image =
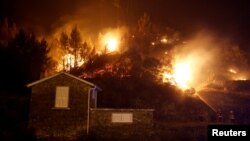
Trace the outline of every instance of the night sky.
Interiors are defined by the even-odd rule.
[[[91,30],[97,30],[110,26],[116,26],[118,19],[123,23],[130,24],[136,23],[139,17],[145,12],[151,17],[152,22],[159,25],[170,26],[177,29],[184,34],[191,34],[198,30],[203,29],[211,30],[223,36],[228,36],[233,39],[246,49],[249,44],[250,30],[250,7],[247,0],[143,0],[145,1],[137,0],[138,1],[132,0],[121,1],[119,5],[115,0],[34,0],[3,0],[1,6],[1,18],[7,17],[17,23],[17,25],[21,26],[41,34],[48,34],[52,33],[54,29],[70,21],[82,21],[83,25]]]

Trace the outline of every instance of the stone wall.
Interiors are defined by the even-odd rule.
[[[153,135],[153,111],[155,110],[149,109],[91,109],[90,112],[90,135],[92,138],[96,138],[98,140],[110,140],[108,139],[117,140],[151,140]],[[133,122],[131,123],[113,123],[112,120],[112,113],[132,113],[133,117]]]

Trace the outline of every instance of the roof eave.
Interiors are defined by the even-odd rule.
[[[50,76],[46,78],[41,79],[34,82],[32,82],[26,85],[27,87],[31,87],[35,85],[50,79],[55,77],[61,74],[64,74],[68,76],[76,79],[80,81],[93,87],[98,87],[92,83],[91,83],[87,81],[77,77],[73,75],[69,74],[65,72],[61,72],[59,73],[58,73],[54,75]],[[100,89],[99,86],[98,89]]]

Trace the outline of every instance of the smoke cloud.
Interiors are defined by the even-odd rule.
[[[173,53],[173,57],[172,64],[181,63],[189,63],[191,70],[191,79],[189,85],[198,89],[210,83],[215,83],[219,81],[248,79],[248,75],[245,71],[250,67],[247,65],[247,61],[244,52],[240,49],[238,45],[233,43],[229,38],[224,38],[220,37],[214,33],[204,30],[199,32],[189,39],[188,41],[181,45],[174,48]]]

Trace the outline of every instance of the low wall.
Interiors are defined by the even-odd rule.
[[[117,139],[121,140],[123,139],[128,140],[126,139],[133,140],[148,140],[153,134],[153,114],[154,110],[152,109],[101,109],[97,108],[99,109],[91,109],[90,112],[90,134],[93,138],[102,139]],[[118,117],[125,114],[124,119],[123,118],[124,117]],[[119,121],[119,118],[123,119],[122,121]]]

